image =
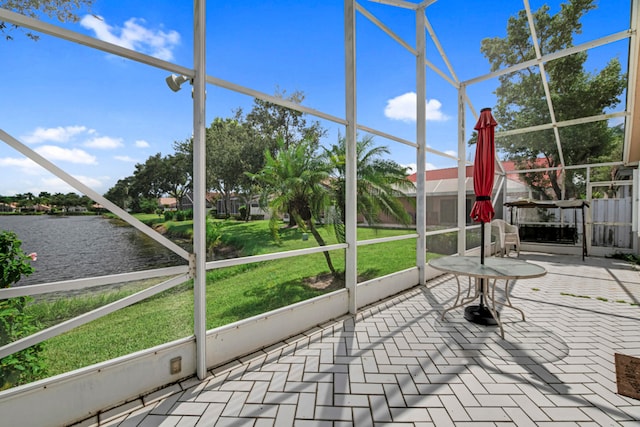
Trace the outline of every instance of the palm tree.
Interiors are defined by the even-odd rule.
[[[389,215],[405,225],[409,224],[412,219],[399,199],[406,196],[406,191],[413,190],[413,185],[407,178],[407,168],[391,160],[387,160],[382,157],[391,153],[386,146],[374,146],[374,136],[368,135],[356,142],[357,168],[357,212],[370,224],[378,223],[381,214]],[[330,182],[336,203],[336,218],[334,218],[336,234],[339,241],[344,241],[346,164],[346,138],[339,136],[338,143],[325,150],[325,156],[331,168],[333,178]]]
[[[330,204],[329,193],[326,183],[329,176],[329,165],[320,157],[315,154],[313,141],[305,140],[297,144],[285,147],[283,140],[279,138],[276,154],[271,154],[269,150],[265,150],[265,164],[262,170],[255,174],[247,174],[263,186],[262,205],[268,205],[271,212],[270,228],[276,239],[278,239],[278,219],[281,215],[289,213],[304,231],[308,230],[320,246],[327,245],[315,226],[324,210]],[[328,251],[323,251],[324,255],[331,273],[335,276],[336,271],[333,265]]]

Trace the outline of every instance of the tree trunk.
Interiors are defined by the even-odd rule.
[[[223,199],[224,203],[225,211],[224,213],[226,218],[230,218],[231,214],[231,195],[224,191],[223,195]]]
[[[306,222],[307,223],[312,234],[320,246],[326,246],[326,243],[319,233],[315,227],[313,223],[313,219]],[[336,276],[336,271],[332,263],[329,251],[324,251],[323,253],[325,257],[328,266],[333,276]]]

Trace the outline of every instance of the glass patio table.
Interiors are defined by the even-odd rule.
[[[487,306],[500,329],[500,335],[504,339],[504,331],[500,317],[497,312],[496,305],[506,306],[520,312],[524,321],[525,319],[524,311],[512,305],[509,296],[509,286],[517,280],[540,277],[546,274],[546,270],[541,266],[517,259],[486,257],[483,265],[479,256],[448,256],[429,260],[429,266],[441,271],[453,274],[457,282],[457,295],[454,304],[450,307],[443,311],[441,319],[444,320],[445,313],[459,307],[466,306],[479,299],[483,296],[488,302]],[[504,288],[505,302],[496,300],[496,288],[499,280],[504,280]],[[459,276],[469,276],[469,287],[464,298]],[[471,279],[475,279],[475,289],[472,296]]]

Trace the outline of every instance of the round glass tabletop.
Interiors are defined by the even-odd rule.
[[[479,256],[447,256],[430,260],[428,265],[441,271],[474,277],[483,277],[495,279],[508,279],[531,278],[543,276],[547,272],[544,268],[538,265],[522,260],[509,258],[504,258],[486,257],[482,265]]]

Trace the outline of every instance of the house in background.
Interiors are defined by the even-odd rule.
[[[426,215],[427,225],[455,226],[457,222],[458,208],[458,167],[429,170],[425,171],[426,196]],[[470,214],[475,198],[473,183],[473,166],[469,165],[465,169],[464,185],[465,193],[465,216],[467,224],[472,224]],[[518,174],[506,174],[506,191],[510,198],[527,197],[530,193],[525,183],[520,180]],[[416,191],[407,194],[407,200],[403,201],[415,224],[416,204]],[[495,205],[497,217],[502,217],[502,204],[505,199],[504,194]],[[502,165],[505,171],[515,170],[514,162],[503,162]],[[415,185],[417,181],[417,173],[408,176],[409,180]],[[493,195],[498,194],[498,188],[494,187]]]
[[[229,201],[229,212],[227,212],[224,199],[221,197],[216,197],[214,205],[217,211],[217,215],[222,216],[230,215],[231,216],[240,214],[240,208],[245,205],[244,199],[236,195],[232,195]],[[255,218],[268,219],[271,217],[269,211],[262,208],[259,202],[259,196],[255,196],[248,205],[250,217]]]
[[[41,213],[50,212],[52,208],[48,205],[40,204],[35,204],[33,205],[26,206],[20,207],[18,207],[17,211],[25,213],[33,212],[34,213]]]
[[[177,202],[176,198],[172,197],[160,197],[158,200],[158,206],[159,208],[163,208],[165,210],[169,210],[173,211],[177,210]]]
[[[179,204],[175,197],[161,197],[157,199],[158,208],[171,211],[176,211],[180,209],[185,210],[193,209],[193,198],[191,193],[184,194]],[[215,192],[209,192],[206,196],[206,210],[217,210],[218,213],[225,210],[220,208],[221,204],[221,197],[219,193]],[[231,213],[237,213],[237,207],[236,211]],[[235,207],[233,203],[231,207]]]
[[[71,206],[67,207],[65,212],[68,213],[85,213],[89,212],[89,210],[86,206],[76,205],[75,206]]]
[[[6,203],[0,202],[0,212],[16,212],[16,203],[12,203],[8,204]]]

